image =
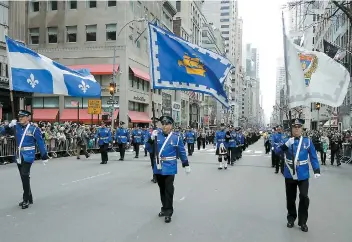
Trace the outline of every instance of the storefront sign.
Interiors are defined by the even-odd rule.
[[[171,102],[172,98],[171,95],[166,93],[162,93],[162,113],[163,115],[172,116],[172,100]]]
[[[176,102],[172,102],[172,116],[176,124],[177,123],[181,123],[181,104]]]
[[[147,100],[143,97],[134,96],[133,99],[137,101],[147,102],[145,101]]]

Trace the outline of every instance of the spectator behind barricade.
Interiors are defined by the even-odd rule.
[[[89,153],[87,152],[87,148],[89,137],[87,133],[87,130],[85,126],[83,125],[77,129],[76,141],[77,149],[77,159],[80,159],[80,154],[82,149],[83,151],[83,152],[87,159],[89,157]]]

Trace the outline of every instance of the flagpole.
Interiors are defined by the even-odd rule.
[[[154,153],[156,160],[157,169],[161,170],[161,166],[159,158],[158,151],[157,137],[154,137],[154,144],[153,142],[154,148]],[[155,111],[155,103],[153,99],[153,94],[154,90],[153,88],[151,93],[152,105],[152,116],[153,126],[153,130],[157,130],[156,122]]]
[[[287,65],[288,67],[287,60],[287,49],[285,35],[286,37],[285,26],[284,14],[282,11],[282,19],[283,37],[284,55],[285,73],[286,84],[287,90],[287,102],[289,105],[290,101],[290,89],[288,79],[289,78],[288,76]],[[291,137],[293,136],[292,129],[292,122],[291,124],[292,117],[291,110],[289,107],[289,121]]]

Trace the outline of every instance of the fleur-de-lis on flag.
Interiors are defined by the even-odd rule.
[[[87,90],[91,87],[87,84],[82,80],[78,87],[83,91],[84,94],[85,92],[86,94]]]
[[[33,74],[31,72],[30,77],[31,78],[27,79],[27,83],[31,85],[32,88],[35,88],[36,85],[40,83],[39,82],[38,80],[35,80],[35,78]]]

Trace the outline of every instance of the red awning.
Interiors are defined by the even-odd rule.
[[[74,70],[81,69],[88,69],[92,75],[111,75],[113,72],[113,65],[111,64],[87,64],[83,65],[77,65],[67,66],[70,68]],[[116,71],[117,71],[119,67],[116,63]]]
[[[129,111],[128,110],[128,115],[130,118],[132,123],[150,123],[152,122],[150,117],[149,116],[146,112]]]
[[[136,68],[134,68],[130,67],[135,76],[142,79],[146,81],[150,81],[150,78],[149,73],[144,72]]]
[[[57,120],[57,116],[59,111],[59,109],[33,109],[32,112],[33,112],[32,117],[33,121],[55,121]]]
[[[64,109],[61,114],[60,116],[60,120],[63,121],[71,121],[76,122],[78,119],[78,110],[76,109]],[[82,122],[91,122],[92,116],[91,114],[88,114],[88,109],[79,109],[79,121]],[[98,119],[98,115],[93,115],[93,121],[97,121]],[[101,117],[100,115],[100,119],[101,121]]]

